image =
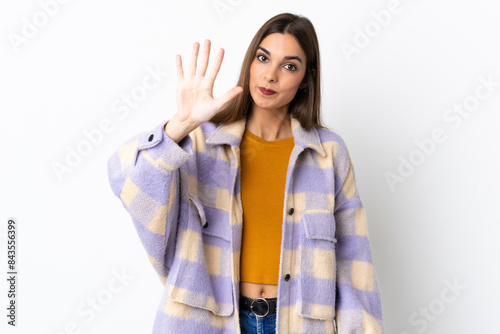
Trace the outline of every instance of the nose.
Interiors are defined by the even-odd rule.
[[[271,82],[276,82],[278,79],[277,70],[278,69],[273,66],[268,66],[264,74],[264,76],[265,80]]]

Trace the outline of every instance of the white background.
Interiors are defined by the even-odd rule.
[[[244,1],[240,0],[200,1],[67,1],[51,17],[44,14],[40,1],[1,2],[0,8],[1,45],[0,194],[1,333],[150,333],[162,287],[147,258],[131,220],[108,184],[106,162],[118,146],[136,133],[148,130],[175,114],[175,54],[181,54],[186,65],[194,42],[212,41],[211,61],[220,47],[225,48],[225,57],[215,84],[214,95],[219,96],[235,85],[243,57],[253,35],[266,20],[282,11],[306,15],[315,26],[320,41],[324,122],[347,142],[354,164],[358,186],[367,214],[373,256],[380,287],[387,334],[493,333],[499,331],[494,325],[500,310],[498,257],[500,253],[499,176],[500,43],[498,39],[500,2],[491,0],[457,1],[401,0],[389,23],[378,27],[373,13],[388,9],[389,1]],[[18,222],[18,291],[17,328],[7,327],[6,221],[13,216]],[[53,164],[65,164],[69,153],[87,141],[84,132],[96,129],[107,120],[111,127],[71,169],[58,178]],[[484,87],[479,90],[488,96],[458,125],[443,118],[453,106],[472,100],[482,77],[497,82],[490,93]],[[124,106],[121,97],[138,91],[149,71],[157,69],[168,74],[134,108],[116,113],[116,106]],[[419,165],[391,189],[386,179],[386,172],[397,173],[400,162],[411,157]],[[435,129],[440,127],[446,138],[427,154],[419,153],[416,141],[430,140]],[[28,21],[39,26],[19,44],[12,41],[26,33]],[[359,49],[348,58],[340,47],[348,44]],[[363,46],[359,30],[371,29],[371,35]],[[126,276],[122,284],[115,282],[116,272]],[[91,308],[92,299],[98,298],[98,311]],[[109,283],[121,291],[110,292]],[[215,9],[225,3],[224,13]],[[459,287],[450,291],[449,284]]]

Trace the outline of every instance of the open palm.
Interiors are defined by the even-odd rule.
[[[225,103],[233,98],[244,90],[238,86],[234,87],[218,98],[213,98],[213,90],[214,82],[220,68],[224,54],[224,49],[219,49],[214,63],[206,75],[210,51],[210,40],[206,39],[204,42],[204,46],[199,67],[197,69],[197,61],[200,44],[196,42],[193,46],[191,57],[186,75],[185,76],[182,66],[182,60],[180,55],[176,55],[177,89],[177,114],[179,121],[189,120],[191,123],[200,124],[211,119],[222,107]]]

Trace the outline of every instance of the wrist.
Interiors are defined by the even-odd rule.
[[[179,121],[176,114],[164,125],[164,130],[168,137],[169,137],[177,143],[178,143],[195,128],[193,124],[187,120],[183,121]]]

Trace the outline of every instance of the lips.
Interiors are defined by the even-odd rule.
[[[262,94],[267,95],[272,95],[276,93],[275,91],[271,89],[267,89],[263,87],[259,87],[259,88],[262,93]]]

